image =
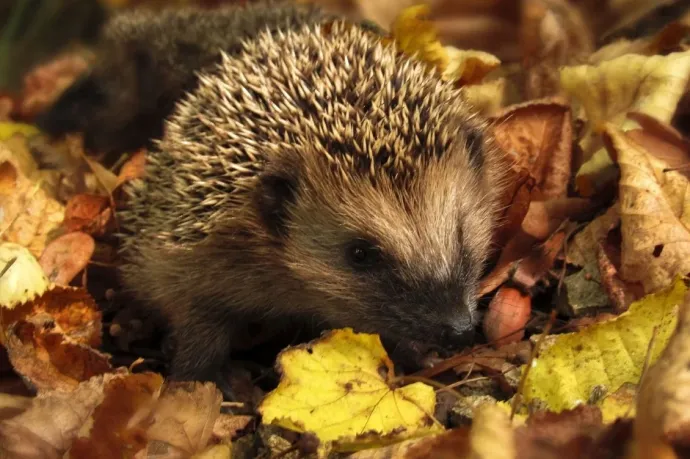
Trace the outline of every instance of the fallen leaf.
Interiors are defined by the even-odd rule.
[[[101,345],[101,313],[94,301],[83,289],[60,287],[54,287],[39,297],[12,309],[0,309],[0,322],[3,327],[4,343],[14,369],[40,390],[56,389],[71,390],[81,382],[93,376],[111,371],[108,357],[94,349]]]
[[[356,452],[349,456],[352,459],[384,459],[388,458],[405,459],[427,458],[442,459],[468,458],[471,453],[470,436],[470,428],[456,428],[445,432],[416,439],[408,440],[383,447]]]
[[[478,295],[480,297],[494,290],[511,277],[512,273],[518,268],[517,262],[531,253],[534,248],[542,241],[547,240],[560,226],[567,219],[577,220],[582,219],[592,211],[593,203],[587,199],[577,198],[565,198],[546,201],[532,201],[528,211],[523,221],[520,229],[504,247],[492,271],[481,280]]]
[[[604,130],[606,123],[610,123],[625,131],[638,127],[634,121],[627,118],[627,112],[641,112],[664,122],[670,122],[690,77],[690,51],[662,56],[625,55],[595,66],[585,65],[562,68],[561,73],[561,83],[565,91],[580,102],[586,112],[589,128],[581,144],[588,160],[579,170],[576,177],[576,184],[582,193],[589,196],[610,180],[612,162],[605,149],[601,148],[601,143],[596,141],[596,135]]]
[[[672,335],[657,361],[646,372],[640,385],[636,408],[635,436],[639,450],[639,457],[672,458],[681,457],[674,453],[674,446],[687,448],[690,431],[690,370],[690,294],[686,294],[682,300],[678,314],[678,320]],[[655,349],[659,349],[664,343],[655,343]]]
[[[184,456],[201,453],[208,445],[211,439],[215,424],[220,414],[222,395],[213,383],[177,383],[171,382],[166,384],[153,409],[151,424],[145,432],[150,446],[154,446],[154,450],[161,448],[161,444],[165,444],[169,454],[173,451]]]
[[[493,230],[493,242],[495,247],[502,249],[509,240],[515,237],[528,213],[534,192],[535,185],[535,181],[527,169],[511,169],[507,173],[506,185],[502,193],[500,207],[505,209],[499,220],[500,223]]]
[[[490,72],[500,66],[500,60],[491,54],[476,50],[460,50],[450,46],[443,46],[439,40],[434,24],[428,18],[430,7],[424,4],[407,7],[401,11],[391,26],[391,36],[402,51],[411,56],[415,56],[433,68],[437,70],[443,79],[454,82],[459,86],[469,84],[479,83]]]
[[[526,424],[516,429],[514,435],[516,439],[516,449],[526,457],[537,458],[569,458],[592,457],[592,445],[603,429],[602,416],[599,407],[589,406],[580,406],[570,410],[563,411],[559,413],[548,412],[537,412],[531,415]]]
[[[146,426],[139,422],[132,422],[139,411],[148,407],[157,399],[163,380],[160,375],[153,373],[127,374],[120,378],[111,378],[105,382],[103,390],[103,400],[94,410],[91,424],[89,430],[82,430],[72,444],[69,453],[69,457],[75,459],[89,459],[95,457],[129,457],[146,446]]]
[[[583,17],[577,4],[563,0],[526,0],[522,6],[522,18],[520,28],[520,43],[522,50],[522,64],[525,70],[525,95],[528,100],[557,95],[561,91],[558,71],[562,66],[576,64],[593,51],[594,45],[594,36],[589,26]]]
[[[569,263],[579,266],[584,266],[598,262],[598,247],[606,238],[609,232],[620,225],[620,204],[617,202],[603,214],[593,220],[585,226],[583,230],[576,234],[568,245],[566,252],[566,258]]]
[[[570,107],[554,99],[545,99],[512,106],[506,109],[494,118],[494,135],[498,144],[520,168],[527,169],[540,189],[544,200],[555,198],[564,198],[567,194],[567,188],[571,173],[572,133]]]
[[[104,235],[113,228],[114,222],[114,215],[110,205],[110,199],[106,196],[102,196],[90,194],[79,194],[72,197],[67,203],[65,209],[64,226],[68,232],[82,231],[92,236],[100,236]]]
[[[609,126],[605,132],[616,152],[621,174],[619,186],[622,242],[621,249],[621,276],[625,281],[641,283],[646,293],[653,292],[670,284],[676,274],[690,274],[690,237],[687,205],[690,201],[686,196],[688,185],[688,178],[677,172],[671,171],[664,173],[665,164],[647,153],[618,129]]]
[[[612,423],[621,418],[635,418],[635,405],[637,397],[637,386],[633,384],[623,384],[618,390],[604,397],[598,404],[601,409],[602,417],[604,423],[608,424]]]
[[[79,232],[71,232],[57,238],[47,245],[39,261],[42,267],[44,272],[50,281],[58,285],[68,285],[78,273],[85,269],[91,258],[95,249],[95,242],[92,237],[85,233]]]
[[[31,405],[32,399],[31,397],[22,396],[9,394],[0,392],[0,420],[9,419],[26,410]]]
[[[0,244],[0,312],[3,308],[10,309],[20,304],[25,303],[44,293],[48,287],[49,283],[40,265],[34,256],[25,248],[17,244],[5,242]]]
[[[533,249],[529,255],[520,261],[512,276],[512,282],[518,286],[529,291],[533,289],[541,282],[548,284],[549,280],[547,275],[553,267],[556,260],[563,248],[566,235],[566,231],[560,230],[551,235],[547,241]]]
[[[71,445],[73,439],[91,415],[94,409],[103,399],[103,388],[104,380],[121,376],[106,375],[94,378],[77,386],[71,391],[49,391],[41,393],[31,400],[31,406],[21,413],[9,419],[0,421],[0,456],[10,458],[61,458]]]
[[[53,333],[26,321],[21,321],[8,328],[5,344],[14,369],[39,390],[59,390],[70,391],[77,387],[79,383],[87,380],[93,376],[105,374],[112,371],[108,356],[82,344],[73,342],[60,333]]]
[[[652,155],[666,164],[668,168],[676,170],[690,179],[690,142],[682,136],[679,132],[669,125],[642,113],[629,113],[628,117],[639,123],[642,129],[634,129],[626,132],[626,136],[639,145],[648,153]]]
[[[25,123],[6,122],[0,121],[0,141],[4,141],[17,134],[24,136],[29,136],[34,135],[39,133],[38,129],[32,125],[24,124]]]
[[[589,399],[594,388],[603,386],[611,393],[626,383],[638,383],[648,353],[647,348],[656,327],[655,345],[649,356],[649,362],[655,362],[666,344],[675,326],[677,306],[682,302],[688,289],[680,278],[672,286],[658,293],[651,294],[632,304],[627,312],[610,321],[595,324],[577,333],[554,335],[552,344],[541,351],[541,355],[534,361],[524,386],[522,396],[525,403],[535,400],[542,400],[550,410],[557,412],[572,408]]]
[[[235,438],[237,434],[246,428],[254,420],[254,416],[244,415],[231,415],[220,413],[213,427],[213,436],[222,441],[228,441]]]
[[[479,406],[475,413],[472,428],[470,432],[470,444],[475,457],[486,459],[511,459],[516,457],[518,450],[517,438],[513,429],[511,421],[505,409],[497,405],[487,403]]]
[[[447,57],[447,62],[442,73],[442,78],[448,81],[452,81],[459,86],[469,85],[481,83],[485,76],[498,67],[501,63],[499,59],[492,55],[486,52],[474,50],[460,50],[446,45],[445,49]]]
[[[439,428],[430,415],[434,411],[435,395],[433,388],[421,383],[416,383],[396,389],[389,386],[393,379],[393,365],[385,352],[377,335],[353,333],[350,328],[331,332],[315,342],[285,350],[277,358],[283,375],[277,389],[267,395],[258,408],[264,423],[273,423],[292,430],[315,433],[321,442],[333,442],[338,451],[351,451],[438,432]]]
[[[506,97],[506,87],[507,83],[505,78],[498,78],[478,84],[466,85],[461,88],[461,92],[464,99],[471,106],[479,113],[485,117],[490,117],[496,115],[501,108],[505,105]]]
[[[132,155],[123,165],[117,177],[117,185],[120,186],[124,183],[144,176],[146,160],[146,150],[139,150]]]
[[[192,456],[192,459],[230,459],[232,450],[231,445],[227,444],[217,444],[209,447],[203,451]]]
[[[487,312],[483,320],[483,330],[486,337],[490,342],[496,346],[500,346],[521,341],[524,336],[524,328],[530,316],[531,310],[531,297],[514,288],[502,286],[496,293],[492,299]]]
[[[35,182],[22,172],[28,170],[24,165],[24,159],[16,157],[4,144],[0,143],[0,240],[15,243],[28,248],[35,257],[40,256],[49,238],[49,234],[61,225],[63,218],[64,207],[42,187],[40,181]]]

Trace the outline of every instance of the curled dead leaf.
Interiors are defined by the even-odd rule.
[[[110,198],[103,196],[88,194],[79,194],[72,197],[67,203],[65,210],[64,225],[68,232],[81,231],[93,236],[102,236],[112,229],[114,222],[114,215],[110,205]]]
[[[92,237],[85,233],[79,232],[71,232],[57,238],[47,245],[39,261],[46,275],[50,281],[58,285],[68,285],[74,279],[77,274],[85,269],[91,258],[95,249],[95,242]]]
[[[519,167],[529,171],[542,193],[544,199],[561,198],[566,196],[568,183],[571,175],[572,135],[570,107],[556,99],[545,99],[512,106],[494,117],[494,134],[497,143]]]
[[[619,182],[622,246],[621,276],[625,281],[642,283],[645,293],[654,292],[669,285],[676,274],[684,275],[690,272],[690,223],[686,207],[690,205],[690,200],[686,196],[688,185],[688,178],[677,172],[662,172],[666,165],[648,153],[619,129],[609,125],[606,132],[610,145],[615,149],[622,177]]]

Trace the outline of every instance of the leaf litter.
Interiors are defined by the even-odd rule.
[[[231,375],[231,383],[248,394],[243,401],[227,404],[212,383],[182,383],[165,380],[166,344],[153,332],[155,320],[122,303],[115,274],[114,237],[123,183],[143,175],[146,150],[136,151],[112,168],[84,152],[79,137],[58,141],[43,138],[31,120],[89,66],[89,53],[63,54],[30,72],[20,93],[0,96],[0,341],[8,360],[0,369],[0,381],[17,381],[27,395],[0,395],[0,454],[4,457],[289,457],[351,453],[351,457],[474,457],[478,458],[579,457],[679,457],[690,442],[687,415],[687,295],[690,145],[686,115],[690,69],[688,12],[673,5],[679,19],[671,22],[654,1],[526,0],[520,9],[507,2],[434,2],[427,6],[398,0],[334,2],[319,0],[328,6],[379,22],[402,52],[416,57],[458,88],[460,96],[488,118],[495,143],[513,162],[503,198],[503,223],[494,231],[495,252],[481,285],[484,342],[446,358],[429,356],[432,366],[413,374],[402,374],[375,335],[339,329],[305,343],[282,348],[273,377],[269,368]],[[33,148],[63,160],[47,168],[33,160]],[[120,1],[109,6],[126,9],[130,2]],[[258,406],[253,401],[266,392]]]

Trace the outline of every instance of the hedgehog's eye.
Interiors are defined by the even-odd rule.
[[[354,268],[360,270],[370,268],[377,265],[381,260],[381,253],[380,249],[370,242],[364,239],[355,239],[348,244],[346,248],[346,255],[348,263]]]

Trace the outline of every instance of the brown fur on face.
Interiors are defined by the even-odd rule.
[[[474,324],[475,294],[480,273],[489,251],[495,208],[491,205],[498,186],[498,175],[489,168],[497,166],[496,154],[489,149],[487,163],[478,169],[470,162],[463,136],[464,128],[459,124],[457,141],[443,157],[429,159],[410,179],[402,180],[383,173],[373,179],[365,174],[343,175],[341,169],[331,167],[321,156],[307,153],[298,159],[290,158],[290,167],[299,169],[295,195],[286,216],[288,223],[279,259],[294,279],[309,289],[309,299],[301,291],[298,305],[336,325],[411,339],[444,344],[461,341],[471,333]],[[369,241],[380,249],[381,265],[362,271],[353,268],[347,261],[348,244],[357,239]]]

